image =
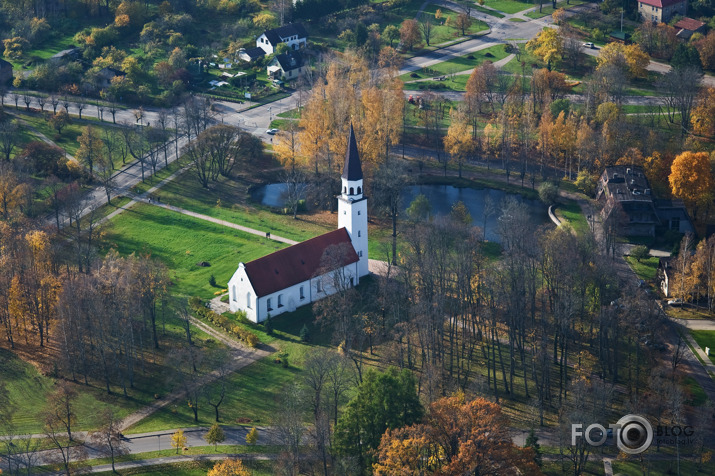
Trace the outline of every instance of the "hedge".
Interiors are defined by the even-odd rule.
[[[201,299],[197,297],[193,297],[189,299],[189,306],[196,316],[206,320],[221,328],[227,333],[236,337],[247,344],[250,347],[254,348],[258,346],[260,341],[257,335],[251,331],[236,325],[227,317],[217,313],[206,307]],[[241,319],[241,317],[245,318],[245,312],[243,311],[237,311],[237,318]],[[238,316],[242,312],[244,315]]]

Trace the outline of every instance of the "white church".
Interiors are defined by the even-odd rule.
[[[232,312],[244,310],[249,320],[258,323],[266,319],[314,302],[336,292],[340,286],[356,286],[360,278],[368,274],[368,249],[367,200],[363,193],[363,175],[355,135],[351,126],[343,173],[341,177],[342,193],[338,197],[338,229],[284,249],[247,263],[241,262],[229,282],[229,305]]]

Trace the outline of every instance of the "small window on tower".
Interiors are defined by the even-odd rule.
[[[358,230],[358,237],[361,237],[361,232],[362,231]]]
[[[354,188],[352,187],[350,187],[350,190],[349,195],[354,195]]]
[[[361,211],[358,211],[358,215],[361,215]]]
[[[346,215],[346,210],[344,210],[344,215]]]
[[[359,257],[362,257],[362,251],[359,251]]]
[[[357,193],[360,194],[362,193],[361,188],[362,187],[357,187]]]

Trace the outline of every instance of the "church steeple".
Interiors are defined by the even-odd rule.
[[[347,149],[343,173],[341,177],[349,181],[363,180],[363,176],[361,167],[361,163],[354,131],[352,123],[351,122]]]
[[[342,193],[338,197],[338,228],[345,227],[350,236],[354,248],[359,257],[358,268],[358,276],[362,277],[369,273],[368,266],[368,243],[367,200],[363,193],[363,176],[359,154],[353,127],[351,123],[343,173],[341,179]]]

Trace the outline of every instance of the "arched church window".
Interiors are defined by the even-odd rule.
[[[357,193],[360,194],[362,193],[361,188],[359,185],[357,188]]]
[[[347,187],[344,187],[343,189],[343,193],[347,193]]]
[[[251,309],[251,294],[249,291],[246,296],[246,302],[247,308]]]
[[[358,230],[358,237],[361,237],[361,232],[362,231]]]
[[[354,188],[352,187],[350,187],[350,190],[349,195],[354,195]]]
[[[277,300],[277,307],[279,308],[283,307],[283,298],[282,294],[279,294]]]
[[[232,299],[235,303],[237,300],[236,287],[234,284],[232,287]]]

